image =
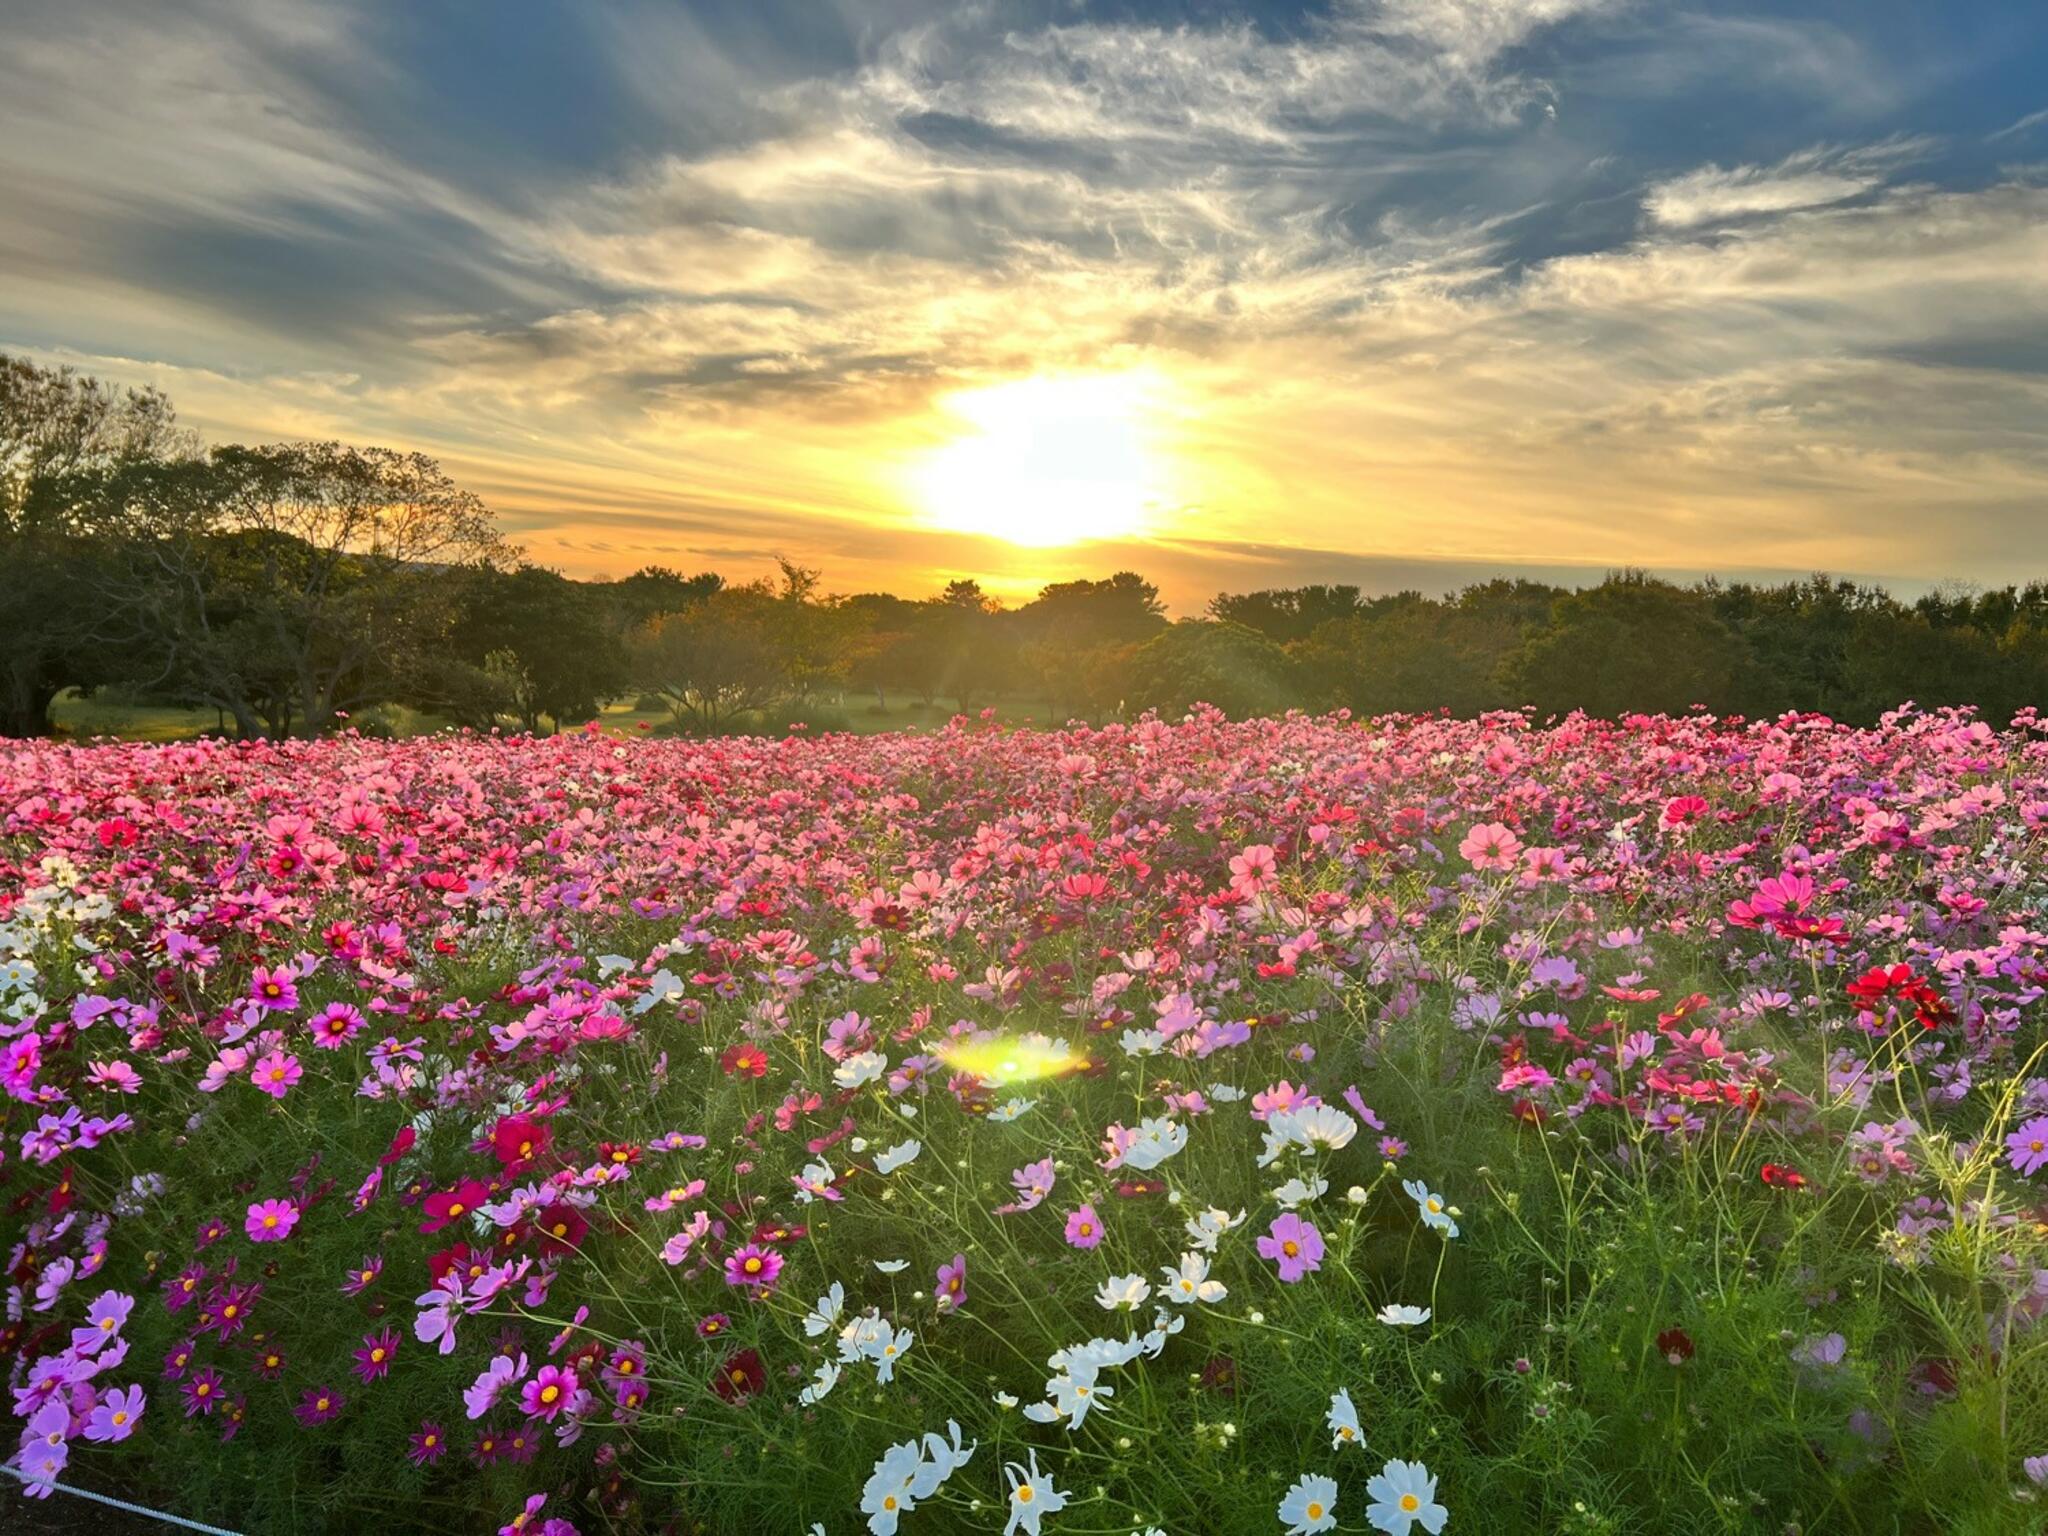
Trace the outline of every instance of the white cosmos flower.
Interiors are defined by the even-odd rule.
[[[1367,1519],[1386,1536],[1407,1536],[1417,1523],[1433,1536],[1442,1530],[1449,1516],[1446,1508],[1435,1501],[1436,1479],[1423,1463],[1388,1460],[1381,1473],[1369,1480],[1367,1494],[1374,1501],[1367,1510]]]
[[[887,1057],[878,1052],[866,1051],[849,1056],[836,1067],[833,1074],[834,1083],[842,1089],[855,1089],[877,1080],[884,1074],[888,1066]]]
[[[833,1329],[842,1315],[844,1303],[844,1289],[840,1282],[833,1281],[824,1295],[820,1296],[813,1310],[805,1316],[804,1325],[806,1334],[813,1337],[819,1336]]]
[[[1246,1213],[1243,1209],[1233,1215],[1219,1208],[1207,1208],[1188,1219],[1184,1228],[1194,1246],[1206,1252],[1215,1252],[1221,1235],[1246,1221]]]
[[[1050,1476],[1040,1472],[1033,1449],[1029,1454],[1029,1467],[1014,1463],[1005,1464],[1005,1475],[1010,1484],[1010,1513],[1003,1536],[1011,1536],[1021,1528],[1029,1536],[1039,1536],[1041,1520],[1045,1515],[1058,1512],[1065,1506],[1067,1494],[1055,1487]]]
[[[877,1172],[884,1175],[891,1174],[916,1159],[922,1150],[920,1141],[912,1139],[891,1146],[876,1156],[874,1165]]]
[[[1328,1180],[1319,1176],[1308,1181],[1293,1177],[1273,1192],[1273,1197],[1283,1210],[1293,1210],[1319,1199],[1329,1188]]]
[[[797,1187],[795,1197],[799,1203],[808,1204],[819,1198],[825,1198],[831,1190],[836,1176],[830,1165],[822,1161],[813,1161],[805,1165],[800,1175],[793,1180]]]
[[[825,1360],[817,1366],[813,1382],[802,1389],[799,1394],[799,1402],[805,1406],[811,1406],[823,1400],[835,1387],[841,1374],[841,1367],[835,1361]]]
[[[864,1487],[860,1510],[869,1517],[868,1525],[872,1536],[894,1536],[901,1515],[916,1506],[909,1489],[921,1465],[918,1442],[913,1440],[889,1447],[877,1461]]]
[[[1161,1272],[1165,1279],[1162,1289],[1168,1300],[1178,1305],[1186,1305],[1196,1302],[1212,1304],[1222,1301],[1228,1293],[1223,1283],[1209,1278],[1209,1265],[1206,1257],[1198,1251],[1182,1253],[1178,1267],[1163,1267]]]
[[[1332,1395],[1326,1423],[1333,1433],[1332,1447],[1337,1450],[1350,1445],[1362,1446],[1364,1442],[1362,1427],[1347,1389],[1341,1389]]]
[[[878,1260],[871,1261],[874,1268],[879,1272],[885,1274],[896,1274],[908,1267],[908,1260],[898,1259]]]
[[[1152,1116],[1143,1120],[1138,1128],[1136,1139],[1123,1155],[1124,1164],[1141,1172],[1153,1170],[1185,1148],[1188,1137],[1187,1128],[1170,1119]]]
[[[988,1114],[987,1119],[994,1123],[1006,1123],[1014,1121],[1035,1107],[1036,1100],[1013,1098]]]
[[[1334,1480],[1322,1475],[1305,1474],[1296,1481],[1278,1506],[1278,1517],[1287,1528],[1288,1536],[1310,1536],[1331,1529],[1336,1523],[1334,1512],[1338,1489]]]
[[[1402,1188],[1417,1205],[1419,1214],[1424,1223],[1447,1238],[1455,1238],[1460,1234],[1456,1222],[1449,1214],[1443,1198],[1418,1180],[1405,1180]]]
[[[1151,1292],[1149,1285],[1140,1274],[1133,1273],[1108,1278],[1097,1289],[1096,1297],[1098,1304],[1106,1310],[1134,1310],[1148,1298]]]
[[[1404,1304],[1389,1304],[1382,1307],[1377,1315],[1379,1321],[1390,1326],[1412,1327],[1427,1322],[1432,1314],[1431,1309]]]
[[[1033,1407],[1049,1407],[1050,1412],[1042,1416],[1026,1409],[1027,1415],[1044,1422],[1052,1422],[1062,1417],[1067,1418],[1069,1429],[1078,1428],[1093,1408],[1103,1406],[1115,1393],[1114,1387],[1097,1379],[1093,1371],[1076,1371],[1053,1378],[1047,1385],[1048,1404]]]
[[[1165,1037],[1160,1031],[1149,1029],[1126,1028],[1120,1036],[1120,1045],[1127,1055],[1134,1057],[1156,1054],[1165,1048]]]

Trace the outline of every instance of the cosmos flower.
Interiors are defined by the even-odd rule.
[[[1335,1510],[1338,1493],[1337,1482],[1326,1476],[1305,1473],[1295,1481],[1278,1505],[1278,1518],[1290,1536],[1309,1536],[1332,1529],[1336,1523]]]
[[[1340,1389],[1332,1395],[1325,1424],[1332,1432],[1332,1449],[1340,1449],[1349,1446],[1362,1446],[1364,1442],[1363,1430],[1356,1411],[1347,1389]]]
[[[1275,1262],[1280,1281],[1290,1284],[1298,1282],[1309,1273],[1319,1269],[1326,1246],[1318,1230],[1293,1212],[1286,1212],[1275,1219],[1267,1234],[1257,1238],[1257,1249],[1261,1256]]]
[[[1435,1501],[1437,1481],[1423,1463],[1391,1460],[1368,1482],[1367,1493],[1372,1502],[1367,1508],[1367,1520],[1385,1536],[1407,1536],[1418,1523],[1432,1536],[1444,1529],[1449,1510]]]
[[[245,1221],[245,1232],[252,1241],[260,1243],[281,1242],[290,1236],[299,1219],[299,1209],[292,1201],[272,1198],[249,1205]]]
[[[749,1243],[737,1249],[724,1260],[724,1275],[728,1285],[747,1288],[756,1292],[765,1291],[774,1285],[784,1266],[783,1256],[772,1247],[756,1243]]]

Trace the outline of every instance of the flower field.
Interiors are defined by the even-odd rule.
[[[2048,738],[2029,715],[2000,732],[1961,714],[1899,713],[1867,731],[1820,720],[1221,719],[1030,732],[960,722],[936,735],[652,742],[604,735],[0,748],[0,1025],[7,1314],[0,1338],[28,1493],[75,1483],[244,1531],[1013,1533],[2036,1531],[2048,1472],[2048,1088],[2041,1000],[2048,977]]]

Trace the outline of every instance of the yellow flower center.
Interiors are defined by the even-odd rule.
[[[465,1208],[464,1204],[458,1201],[450,1204],[448,1208],[448,1213],[451,1218],[459,1216],[464,1212]]]
[[[1285,1255],[1290,1258],[1297,1257],[1300,1252],[1299,1244],[1292,1239],[1283,1241],[1282,1250]]]
[[[111,1416],[111,1423],[117,1427],[124,1425],[128,1422],[129,1414],[124,1410],[117,1410]]]
[[[383,1362],[386,1356],[386,1350],[381,1346],[373,1348],[370,1352],[369,1359],[372,1364],[378,1364]]]
[[[1034,1496],[1034,1491],[1030,1484],[1024,1484],[1017,1489],[1015,1495],[1016,1501],[1021,1504],[1027,1504],[1031,1502]]]
[[[549,1385],[541,1390],[539,1396],[542,1403],[551,1405],[560,1397],[560,1388],[554,1385]]]
[[[1306,1507],[1306,1514],[1309,1520],[1320,1520],[1324,1513],[1324,1506],[1319,1502],[1311,1501]]]
[[[274,1214],[266,1214],[262,1220],[262,1224],[265,1229],[275,1229],[279,1224],[279,1218]],[[192,1288],[188,1285],[187,1289]]]
[[[749,1257],[744,1263],[743,1268],[749,1275],[759,1273],[763,1266],[762,1261],[757,1257]]]
[[[1416,1495],[1408,1492],[1400,1496],[1399,1502],[1401,1509],[1405,1512],[1414,1513],[1420,1506],[1420,1502]]]

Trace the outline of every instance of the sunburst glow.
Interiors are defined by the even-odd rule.
[[[1159,384],[1147,374],[1079,377],[1036,377],[949,396],[942,406],[959,427],[955,436],[916,464],[911,477],[914,498],[934,527],[998,537],[1021,546],[1048,547],[1143,532],[1163,500],[1165,475],[1152,415]]]

